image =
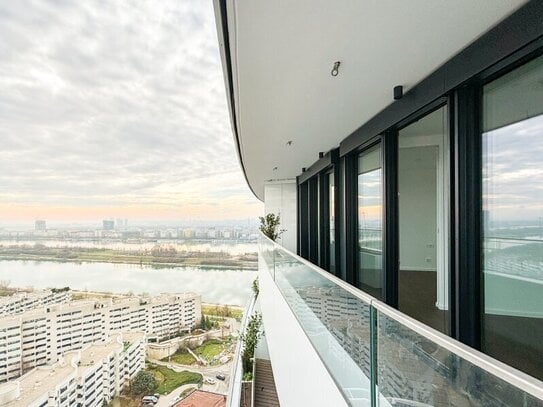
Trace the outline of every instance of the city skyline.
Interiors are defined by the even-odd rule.
[[[0,14],[0,133],[3,143],[0,152],[0,222],[32,222],[37,219],[46,219],[51,222],[86,222],[119,217],[151,221],[195,219],[216,220],[256,217],[262,213],[262,205],[252,194],[246,184],[237,159],[228,116],[212,4],[194,1],[149,3],[143,2],[121,2],[105,5],[94,2],[76,3],[44,3],[25,1],[7,4]]]

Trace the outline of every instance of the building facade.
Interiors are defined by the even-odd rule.
[[[35,368],[16,380],[0,385],[0,404],[4,406],[17,407],[57,407],[80,406],[97,407],[107,403],[121,391],[145,364],[145,334],[132,332],[115,335],[105,341],[89,345],[80,350],[68,352],[57,362],[51,365]]]
[[[434,405],[471,405],[466,395],[484,405],[543,405],[543,350],[543,176],[543,1],[503,1],[407,2],[369,1],[273,3],[215,0],[215,9],[231,122],[240,162],[251,190],[264,203],[266,213],[280,214],[284,231],[276,246],[263,239],[259,264],[263,318],[280,401],[285,405],[376,405],[376,400]],[[311,382],[282,349],[293,351],[315,369]],[[294,343],[297,329],[301,334],[296,348],[282,340],[288,333]],[[468,360],[483,371],[475,375],[463,363]]]
[[[69,288],[63,288],[61,289],[55,289],[26,292],[16,293],[9,296],[0,298],[0,316],[11,315],[19,313],[39,307],[51,304],[68,303],[72,298],[72,294]]]
[[[51,305],[12,316],[0,317],[0,381],[12,380],[37,366],[54,363],[68,352],[81,349],[93,343],[106,340],[109,336],[117,332],[145,332],[150,340],[157,342],[191,330],[201,322],[201,301],[199,295],[188,293],[183,294],[163,295],[155,297],[141,297],[104,301],[75,301],[65,304]]]

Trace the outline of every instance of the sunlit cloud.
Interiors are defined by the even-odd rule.
[[[4,3],[0,13],[0,221],[15,219],[121,216],[155,219],[196,217],[206,219],[234,218],[256,216],[263,207],[251,194],[245,182],[236,158],[230,127],[211,2],[167,0],[161,1],[90,1],[72,2],[27,0]]]

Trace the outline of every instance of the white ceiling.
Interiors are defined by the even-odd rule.
[[[527,1],[523,0],[378,0],[239,0],[228,4],[229,31],[239,140],[247,178],[254,192],[263,200],[265,180],[292,178],[300,174],[302,167],[308,167],[317,160],[319,151],[325,152],[338,146],[339,142],[392,102],[392,87],[402,84],[406,91]],[[341,61],[339,75],[333,78],[330,74],[334,61]]]

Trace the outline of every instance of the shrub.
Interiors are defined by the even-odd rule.
[[[253,363],[252,359],[254,356],[254,351],[262,334],[261,328],[262,322],[262,317],[260,313],[256,313],[251,316],[246,328],[245,332],[241,335],[241,339],[243,344],[242,358],[242,362],[243,370],[244,374],[251,372],[252,374]]]
[[[157,387],[155,376],[150,372],[141,370],[137,373],[132,382],[130,388],[132,393],[138,395],[149,394],[154,392]]]

